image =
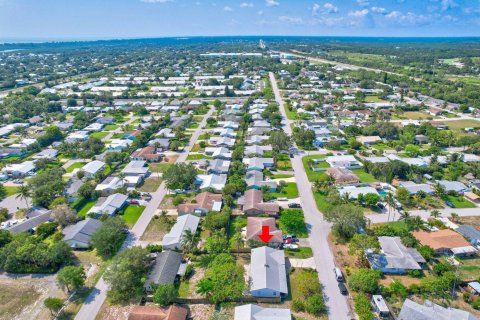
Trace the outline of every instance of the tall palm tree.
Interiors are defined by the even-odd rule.
[[[29,207],[29,203],[28,200],[31,196],[31,190],[29,186],[27,185],[21,185],[18,189],[16,197],[16,199],[20,199],[25,201],[27,209],[28,211]]]
[[[125,182],[126,174],[121,172],[118,174],[118,177],[122,183],[122,188],[125,184]]]
[[[434,210],[430,213],[430,217],[437,219],[438,218],[442,215],[441,214],[438,210]]]
[[[411,215],[408,211],[403,211],[405,212],[400,213],[400,217],[399,220],[403,220],[406,221],[410,220],[412,216]]]
[[[388,221],[390,221],[390,215],[393,210],[393,220],[395,220],[395,201],[394,197],[392,193],[387,193],[386,197],[385,198],[386,201],[388,206]]]
[[[185,231],[181,240],[182,250],[186,253],[190,253],[196,246],[198,242],[198,235],[196,231],[192,231],[188,229]]]

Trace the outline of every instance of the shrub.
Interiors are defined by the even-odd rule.
[[[307,299],[304,305],[305,305],[305,311],[310,314],[317,316],[319,315],[326,310],[326,306],[323,297],[320,293],[316,293],[309,297]]]
[[[477,299],[476,301],[472,303],[472,307],[477,310],[480,310],[480,299]]]
[[[178,296],[178,292],[174,285],[172,284],[164,284],[158,286],[154,294],[153,301],[163,307],[165,307],[173,303],[177,297]]]
[[[382,272],[378,270],[374,270],[362,268],[354,272],[349,276],[348,281],[350,288],[355,291],[373,294],[379,289],[378,282],[381,277]]]
[[[178,195],[174,197],[172,201],[173,203],[173,205],[178,206],[178,205],[183,203],[184,202],[184,198],[182,196]]]
[[[146,247],[147,250],[151,253],[161,252],[162,250],[162,245],[154,244],[148,244]]]
[[[301,312],[305,311],[305,308],[304,303],[300,300],[293,300],[292,303],[292,310],[296,312]]]
[[[354,296],[354,302],[355,310],[358,315],[360,320],[371,320],[375,319],[371,309],[371,305],[369,300],[366,295],[362,294],[358,294]]]

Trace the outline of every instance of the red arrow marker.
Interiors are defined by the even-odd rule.
[[[262,234],[258,236],[263,242],[268,243],[269,240],[273,237],[269,232],[269,226],[262,226]]]

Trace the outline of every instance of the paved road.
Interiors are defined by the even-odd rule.
[[[141,245],[140,237],[145,231],[150,221],[154,215],[158,207],[167,193],[167,189],[165,187],[165,183],[162,183],[158,189],[152,194],[152,198],[136,223],[131,230],[130,233],[121,249],[137,245]],[[106,299],[106,294],[108,290],[108,286],[102,278],[97,283],[95,287],[85,301],[75,318],[78,320],[95,319],[95,318]],[[202,128],[206,125],[206,120],[213,113],[214,109],[212,108],[204,117],[204,118],[197,129],[192,135],[189,144],[176,160],[176,162],[184,162],[189,152],[202,132]]]
[[[334,256],[329,246],[327,238],[332,226],[322,218],[323,216],[318,209],[311,189],[311,185],[304,170],[301,155],[296,155],[292,160],[292,165],[298,187],[307,226],[309,230],[309,242],[311,245],[317,270],[321,284],[323,285],[323,291],[329,311],[329,319],[336,320],[352,319],[354,317],[350,311],[348,303],[345,297],[340,292],[333,272],[334,266]],[[279,107],[284,119],[284,129],[286,133],[291,134],[291,122],[287,117],[285,112],[283,100],[281,96],[273,73],[270,73],[270,80],[275,96],[276,101],[279,103]]]

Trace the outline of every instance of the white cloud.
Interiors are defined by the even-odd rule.
[[[372,7],[371,10],[371,12],[376,13],[382,14],[386,14],[387,12],[387,10],[385,8],[381,7]]]
[[[367,0],[356,0],[357,3],[361,6],[366,6],[370,5],[370,2]]]
[[[234,10],[230,7],[228,6],[226,6],[222,9],[225,11],[230,12]]]
[[[173,2],[173,0],[141,0],[141,2],[148,3],[157,3],[162,4],[170,2]]]
[[[317,15],[319,11],[321,8],[321,6],[320,5],[315,3],[316,4],[313,4],[312,10],[312,14],[315,15]]]
[[[271,7],[278,6],[280,3],[278,1],[274,0],[265,0],[265,2],[266,6]]]
[[[338,13],[339,11],[338,7],[337,7],[331,3],[326,2],[323,6],[318,5],[320,4],[315,3],[312,8],[312,15],[316,16],[317,15],[320,13],[322,14],[333,13]]]
[[[254,7],[254,4],[250,2],[251,3],[244,2],[240,4],[240,7],[243,8],[250,8]]]
[[[369,12],[369,10],[367,9],[362,9],[364,10],[350,11],[348,14],[349,16],[354,17],[362,17],[366,16]]]
[[[337,13],[339,11],[338,7],[335,6],[331,3],[325,3],[323,7],[324,8],[326,12],[331,13]]]
[[[402,16],[401,12],[397,11],[393,11],[391,12],[385,16],[387,17],[385,18],[391,19],[395,19]]]
[[[441,7],[442,11],[445,11],[449,9],[457,7],[459,5],[453,0],[442,0],[441,3]]]
[[[304,24],[304,20],[300,17],[281,16],[280,16],[279,19],[280,21],[295,25],[299,25]]]

